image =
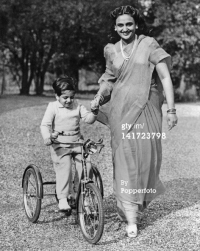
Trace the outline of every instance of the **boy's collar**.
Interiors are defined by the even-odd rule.
[[[56,101],[59,108],[65,108],[58,100]],[[77,102],[74,98],[73,107],[76,102]]]
[[[64,107],[57,99],[56,103],[57,102],[59,108],[64,108]]]

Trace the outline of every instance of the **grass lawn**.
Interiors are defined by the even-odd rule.
[[[200,145],[200,113],[198,104],[177,104],[179,119],[179,124],[168,133],[165,116],[163,122],[163,130],[166,134],[166,138],[163,142],[163,159],[160,177],[166,187],[166,193],[151,203],[144,213],[142,223],[139,227],[139,236],[135,239],[129,239],[125,237],[125,224],[119,222],[116,218],[115,202],[112,193],[112,167],[109,130],[97,122],[93,125],[81,125],[83,136],[96,140],[103,137],[105,146],[101,154],[93,157],[93,161],[97,163],[103,179],[105,192],[105,224],[104,235],[98,245],[94,246],[90,245],[84,241],[79,227],[75,222],[75,214],[67,218],[59,213],[55,213],[57,206],[55,198],[49,197],[43,200],[41,215],[37,224],[29,223],[25,215],[22,202],[22,193],[21,182],[24,169],[31,163],[38,165],[41,169],[43,180],[55,180],[48,147],[44,146],[39,130],[39,126],[48,102],[53,101],[53,97],[27,97],[17,96],[4,96],[0,98],[0,187],[1,193],[0,216],[0,250],[102,250],[147,250],[151,251],[156,250],[200,250]],[[84,99],[79,101],[89,107],[89,101]],[[167,110],[165,104],[163,110]]]

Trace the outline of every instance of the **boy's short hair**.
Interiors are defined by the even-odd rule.
[[[55,92],[58,96],[61,96],[63,92],[67,90],[71,90],[75,92],[76,90],[76,84],[74,79],[70,77],[66,76],[63,76],[57,79],[53,82],[52,86]]]

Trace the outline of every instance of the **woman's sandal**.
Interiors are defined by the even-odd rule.
[[[136,238],[137,236],[137,232],[135,226],[131,226],[133,225],[129,226],[127,224],[126,228],[126,232],[128,237],[131,238]]]

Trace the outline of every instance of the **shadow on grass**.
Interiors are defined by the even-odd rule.
[[[200,179],[191,179],[181,178],[179,179],[173,180],[164,183],[165,187],[166,187],[166,191],[164,195],[160,196],[155,200],[151,202],[149,206],[144,210],[142,220],[140,224],[138,224],[139,232],[163,218],[169,215],[185,208],[191,207],[200,201]],[[114,196],[110,194],[110,196],[104,199],[105,215],[105,225],[107,232],[113,231],[117,231],[121,228],[124,223],[120,222],[117,216],[117,211],[116,202]],[[110,241],[101,243],[101,245],[105,245],[117,242],[127,237],[121,235],[118,239],[114,238]]]
[[[56,202],[50,202],[52,203],[45,202],[45,206],[44,204],[41,208],[41,212],[42,212],[41,218],[44,217],[44,220],[38,220],[37,223],[40,224],[45,224],[49,223],[58,222],[64,219],[70,219],[68,218],[75,215],[75,211],[74,210],[70,216],[67,216],[64,212],[60,212],[58,209],[58,203]],[[70,225],[72,225],[71,223]]]
[[[63,215],[57,218],[54,218],[50,220],[39,220],[38,219],[37,224],[44,224],[51,223],[55,222],[60,221],[65,218],[66,218],[66,215]]]
[[[191,207],[199,202],[200,198],[200,179],[191,178],[193,179],[181,178],[165,182],[166,191],[164,195],[160,196],[155,200],[144,210],[141,224],[139,224],[139,236],[142,235],[142,231],[149,226],[154,225],[155,222],[160,220],[178,211],[186,208]],[[100,241],[97,246],[103,246],[111,244],[118,243],[126,238],[124,228],[125,230],[125,223],[120,222],[117,216],[117,212],[116,201],[113,194],[104,199],[105,219],[105,223],[104,234],[111,237],[106,241]],[[56,205],[56,202],[47,203],[41,209],[47,212],[44,212],[47,217],[45,220],[39,220],[37,224],[45,224],[53,222],[58,222],[64,219],[68,219],[67,216],[60,213],[56,213],[51,207]],[[52,209],[49,212],[48,208]],[[54,214],[51,217],[50,214]],[[75,211],[72,212],[75,214]],[[69,222],[66,224],[70,224]]]
[[[192,179],[181,178],[179,179],[174,180],[164,183],[166,190],[165,194],[159,197],[150,204],[144,211],[144,216],[142,220],[142,223],[140,227],[141,230],[146,228],[148,226],[154,224],[154,222],[158,220],[163,218],[168,215],[174,213],[178,211],[186,208],[191,207],[200,201],[200,179],[196,179],[192,178]]]

